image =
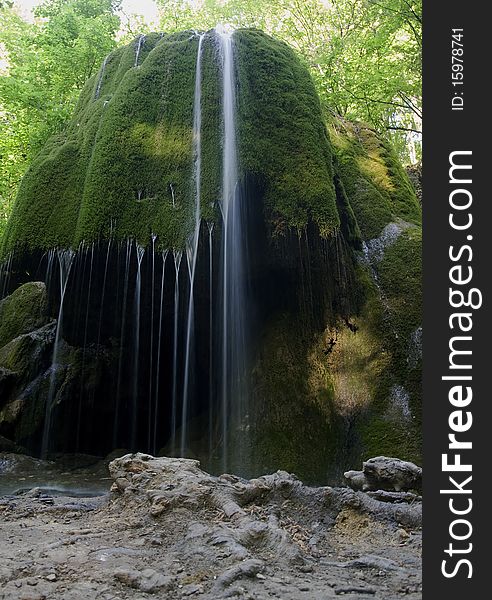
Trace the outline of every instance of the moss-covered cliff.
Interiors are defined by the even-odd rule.
[[[312,481],[321,481],[371,455],[388,454],[418,461],[420,452],[421,298],[421,209],[407,176],[390,145],[368,127],[323,114],[311,78],[291,48],[255,29],[234,33],[240,195],[249,215],[240,236],[247,249],[248,305],[251,309],[251,413],[246,416],[256,472],[285,467]],[[68,280],[63,327],[66,366],[71,385],[60,386],[56,418],[65,423],[66,448],[105,453],[113,442],[129,446],[130,416],[139,414],[138,448],[155,451],[169,443],[170,400],[175,403],[183,381],[186,316],[191,314],[188,272],[179,275],[179,254],[159,255],[158,250],[183,250],[194,225],[193,105],[199,36],[193,32],[165,35],[151,34],[111,53],[97,75],[87,82],[68,129],[50,141],[31,166],[22,183],[1,247],[4,256],[15,250],[14,259],[4,263],[5,287],[10,293],[26,281],[45,277],[50,301],[28,296],[38,285],[21,288],[0,306],[0,366],[7,399],[0,407],[0,435],[14,435],[16,443],[29,444],[29,435],[39,440],[49,385],[46,356],[40,374],[19,368],[9,359],[12,347],[31,341],[28,332],[39,326],[38,314],[58,318],[59,296],[57,253],[42,254],[52,248],[79,248]],[[214,31],[206,33],[202,46],[201,217],[216,226],[208,239],[203,226],[198,250],[195,297],[196,335],[194,384],[201,389],[191,410],[201,447],[210,450],[206,411],[217,408],[221,337],[217,318],[223,302],[220,274],[223,139],[221,47]],[[95,446],[85,445],[84,435],[70,436],[70,428],[91,433],[94,422],[101,429]],[[160,446],[150,447],[147,423],[159,418]],[[153,407],[155,387],[163,396]],[[33,401],[20,403],[35,388]],[[19,406],[31,407],[24,416]]]
[[[152,232],[158,236],[158,246],[165,248],[182,248],[192,223],[193,190],[192,175],[193,162],[192,141],[194,79],[199,37],[191,31],[169,35],[151,34],[111,53],[96,76],[90,79],[82,92],[72,120],[64,133],[53,138],[33,162],[21,185],[3,244],[4,253],[16,246],[32,248],[73,247],[111,234],[120,239],[134,237],[143,245],[148,244]],[[340,224],[335,198],[331,151],[317,96],[309,74],[289,47],[255,30],[239,30],[234,35],[239,93],[238,132],[241,171],[257,178],[265,188],[265,208],[277,226],[305,227],[311,217],[325,236],[332,233]],[[202,103],[202,214],[208,220],[215,220],[220,191],[221,123],[220,54],[216,34],[209,31],[203,44]]]

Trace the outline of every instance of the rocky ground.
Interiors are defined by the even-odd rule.
[[[43,465],[29,458],[32,472],[24,466],[26,481],[16,493],[4,486],[0,503],[0,597],[5,600],[166,599],[195,598],[214,600],[222,598],[300,600],[327,600],[331,598],[392,600],[398,598],[421,599],[421,498],[408,492],[356,491],[350,488],[308,487],[284,471],[247,481],[227,474],[216,478],[200,470],[198,461],[170,458],[156,458],[138,453],[113,460],[109,466],[111,481],[101,469],[94,470],[92,480],[87,469],[76,469],[82,484],[74,488],[75,471],[66,470],[64,484],[47,489],[32,486]],[[13,486],[13,467],[19,459],[9,455],[0,455],[0,472]],[[111,483],[111,491],[104,493]]]

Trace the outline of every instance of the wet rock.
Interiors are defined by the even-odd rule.
[[[0,366],[0,397],[3,396],[5,397],[11,390],[17,378],[17,374],[10,370]]]
[[[11,440],[1,435],[0,436],[0,453],[16,453],[23,454],[27,453],[27,450],[21,446],[17,444]]]
[[[30,332],[44,325],[46,321],[47,297],[45,284],[42,282],[30,282],[21,286],[9,296],[0,301],[0,348],[20,335]]]

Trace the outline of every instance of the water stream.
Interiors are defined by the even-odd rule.
[[[201,221],[201,204],[200,200],[201,188],[201,167],[202,163],[201,140],[202,114],[201,110],[202,60],[202,49],[204,34],[200,34],[199,39],[196,67],[193,118],[193,144],[194,166],[193,170],[194,190],[194,227],[193,234],[187,245],[187,253],[190,281],[190,287],[187,320],[185,349],[183,396],[181,422],[182,422],[180,452],[183,457],[187,449],[188,419],[190,396],[190,389],[192,382],[192,360],[194,328],[194,294],[196,269]]]
[[[62,332],[64,303],[68,281],[75,254],[73,250],[58,250],[57,254],[59,266],[60,288],[60,302],[56,330],[50,378],[49,390],[45,410],[45,417],[42,442],[41,451],[41,455],[44,459],[49,451],[50,441],[52,412],[56,389],[56,379],[59,368],[58,362],[62,339],[61,336]]]

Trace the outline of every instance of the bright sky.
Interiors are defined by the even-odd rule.
[[[143,16],[146,22],[150,24],[157,19],[157,7],[154,0],[122,0],[122,9],[125,14],[129,16],[135,14]],[[15,0],[15,5],[21,8],[22,13],[25,17],[29,17],[34,7],[42,2],[42,0]]]

